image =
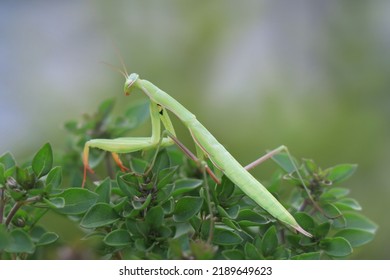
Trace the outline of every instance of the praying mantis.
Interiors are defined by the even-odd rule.
[[[152,128],[152,133],[151,137],[126,137],[114,139],[93,139],[86,142],[83,153],[84,174],[82,186],[84,186],[86,180],[87,172],[94,172],[89,166],[88,157],[90,148],[98,148],[112,153],[114,160],[123,171],[127,170],[119,158],[118,153],[128,153],[137,151],[169,146],[177,143],[192,159],[196,160],[208,158],[217,170],[223,173],[249,197],[276,219],[307,237],[312,237],[312,234],[304,230],[282,204],[256,179],[246,170],[253,167],[259,163],[265,158],[269,158],[279,151],[288,149],[283,145],[270,153],[249,165],[244,167],[235,159],[197,119],[195,115],[188,110],[180,103],[165,92],[150,82],[142,79],[135,73],[128,75],[126,70],[120,72],[125,76],[124,93],[128,96],[136,87],[150,99],[150,113]],[[173,113],[184,125],[189,131],[195,144],[198,157],[195,156],[180,144],[176,137],[175,130],[169,117],[168,112]],[[205,166],[205,171],[210,174],[215,181],[219,182],[215,175],[208,166]],[[161,122],[163,125],[166,133],[161,133]]]

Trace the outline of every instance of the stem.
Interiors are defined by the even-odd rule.
[[[211,244],[213,238],[214,228],[214,218],[213,211],[211,203],[210,192],[206,170],[206,168],[207,164],[202,164],[203,168],[202,167],[203,179],[205,183],[206,197],[206,198],[208,206],[208,209],[210,217],[210,225],[209,234],[208,238],[207,243]]]
[[[38,201],[41,200],[41,196],[35,196],[30,198],[29,198],[24,201],[18,201],[18,202],[14,204],[7,217],[5,223],[6,226],[8,226],[12,220],[17,211],[21,208],[20,207],[26,204],[33,203]]]

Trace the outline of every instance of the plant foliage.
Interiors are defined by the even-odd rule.
[[[353,253],[354,248],[365,245],[374,238],[378,226],[361,213],[362,208],[356,200],[349,196],[349,190],[341,185],[356,171],[356,164],[342,164],[322,170],[314,161],[305,159],[298,163],[295,159],[296,170],[286,154],[280,154],[273,158],[279,167],[269,180],[268,188],[294,216],[301,226],[315,236],[310,238],[297,234],[281,224],[245,195],[224,175],[220,186],[205,178],[197,166],[175,147],[164,148],[157,151],[138,152],[121,156],[122,160],[130,171],[126,172],[119,171],[107,153],[91,149],[90,164],[97,172],[90,175],[86,189],[81,188],[82,167],[81,152],[86,141],[95,138],[110,138],[123,137],[143,123],[148,118],[148,103],[138,103],[129,108],[123,116],[113,118],[112,113],[114,102],[110,99],[101,104],[96,114],[84,117],[81,122],[71,121],[65,125],[70,135],[68,148],[60,157],[58,166],[53,166],[53,152],[49,143],[43,145],[33,157],[32,161],[20,166],[9,152],[0,156],[0,257],[4,259],[15,258],[39,258],[39,252],[50,246],[56,246],[60,236],[54,232],[46,231],[39,221],[49,210],[65,216],[85,231],[83,240],[94,239],[97,244],[95,251],[97,258],[112,259],[333,259],[346,258]],[[153,166],[149,167],[156,152],[157,156]],[[304,184],[309,191],[311,199],[304,188]]]

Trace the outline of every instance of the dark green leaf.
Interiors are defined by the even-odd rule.
[[[343,229],[345,230],[341,230],[335,234],[335,237],[342,237],[346,239],[350,243],[352,247],[356,247],[361,246],[368,243],[373,240],[373,239],[375,235],[374,233],[363,230],[357,229]]]
[[[62,180],[62,168],[58,166],[56,167],[55,167],[48,173],[45,184],[46,184],[46,191],[49,192],[53,189],[56,189],[60,187]]]
[[[349,255],[353,252],[351,245],[345,238],[341,237],[336,237],[334,238],[330,238],[324,239],[320,241],[320,246],[329,256],[340,257],[344,257]]]
[[[34,174],[29,174],[28,169],[24,169],[17,166],[16,169],[16,179],[19,184],[26,190],[29,190],[33,188],[35,184],[35,178]]]
[[[243,240],[240,236],[240,235],[231,230],[232,229],[221,227],[215,227],[214,230],[213,239],[213,243],[219,245],[235,245],[240,244]]]
[[[43,234],[39,240],[36,245],[38,246],[42,246],[50,244],[56,242],[59,237],[56,233],[52,232],[47,232]]]
[[[14,230],[10,232],[10,235],[9,246],[4,250],[10,253],[25,253],[32,254],[35,250],[35,246],[30,238],[27,233],[20,229],[14,229]]]
[[[148,207],[151,201],[152,197],[151,193],[150,195],[149,193],[147,197],[140,200],[134,200],[133,199],[132,204],[134,208],[134,209],[139,210],[143,210],[147,208],[145,207]]]
[[[335,183],[339,183],[346,180],[347,179],[355,172],[357,168],[357,164],[342,164],[327,169],[324,171],[327,175],[327,179],[331,181],[335,184]]]
[[[130,163],[130,167],[132,171],[136,174],[144,174],[146,169],[148,168],[149,164],[149,162],[138,158],[131,158]]]
[[[173,167],[167,168],[160,170],[159,174],[158,175],[158,180],[157,189],[161,189],[165,187],[170,182],[176,171],[178,167],[179,166],[175,166]]]
[[[1,251],[8,247],[10,243],[10,237],[8,231],[7,233],[7,228],[4,224],[0,224],[0,251]]]
[[[312,252],[308,253],[303,253],[299,255],[292,257],[293,260],[320,260],[321,256],[321,252]]]
[[[319,239],[326,237],[330,230],[331,225],[330,222],[325,222],[319,225],[315,228],[314,235]]]
[[[251,243],[247,242],[244,247],[244,249],[245,255],[247,259],[254,260],[261,259],[261,256],[256,247]]]
[[[296,212],[294,215],[294,217],[300,226],[304,229],[308,231],[313,231],[311,230],[315,227],[315,223],[312,217],[307,214],[303,212]]]
[[[254,226],[263,225],[269,223],[269,220],[268,220],[263,216],[256,212],[250,209],[242,209],[241,211],[240,209],[238,216],[237,215],[237,220],[241,226]]]
[[[124,194],[130,198],[133,198],[133,196],[141,196],[141,192],[138,189],[138,182],[136,176],[135,176],[132,174],[126,174],[122,176],[121,177],[118,173],[117,180],[118,187],[124,192]]]
[[[163,223],[164,217],[164,211],[162,207],[160,206],[156,206],[152,208],[146,213],[145,219],[146,223],[148,223],[152,228],[156,228],[160,227]]]
[[[264,256],[270,256],[276,249],[278,245],[278,239],[276,230],[275,226],[271,226],[265,233],[263,237],[261,250]]]
[[[107,178],[104,180],[96,187],[95,192],[98,196],[98,198],[97,202],[103,202],[108,203],[110,202],[111,192],[111,180],[108,178]]]
[[[36,153],[32,161],[32,168],[35,174],[38,178],[44,176],[51,170],[53,162],[53,157],[51,145],[47,142],[46,144],[42,146],[40,150]]]
[[[198,179],[182,179],[175,181],[174,190],[172,194],[175,197],[181,194],[192,191],[192,190],[196,189],[202,185],[203,181]]]
[[[232,249],[230,250],[226,250],[222,251],[222,255],[223,255],[225,259],[232,260],[244,260],[245,258],[245,257],[242,251],[236,249]]]
[[[175,206],[173,218],[176,222],[183,222],[188,220],[192,217],[198,213],[201,208],[203,203],[203,199],[199,197],[191,197],[187,196],[182,198],[178,200]]]
[[[121,229],[117,229],[107,234],[103,241],[104,241],[104,243],[110,246],[123,246],[127,245],[131,243],[131,237],[128,231]]]
[[[113,223],[119,219],[118,215],[109,204],[103,203],[97,203],[89,209],[83,218],[80,223],[81,226],[87,228],[94,228],[103,226],[108,225]]]
[[[59,195],[57,195],[65,200],[65,204],[63,208],[57,209],[58,212],[69,215],[74,215],[81,214],[88,210],[91,206],[95,204],[98,198],[97,194],[86,189],[76,188],[69,188]]]

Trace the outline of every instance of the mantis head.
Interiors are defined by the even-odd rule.
[[[132,85],[138,80],[139,76],[139,75],[135,73],[131,73],[126,79],[124,87],[124,91],[125,95],[130,95],[132,89]]]

